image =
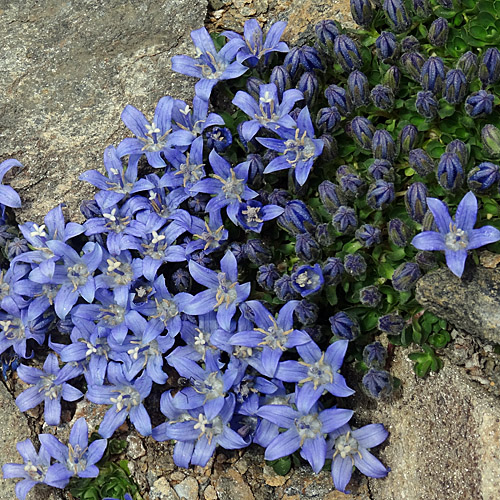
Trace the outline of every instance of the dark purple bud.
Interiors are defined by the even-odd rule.
[[[437,266],[437,261],[434,252],[428,251],[419,251],[415,256],[415,261],[423,271],[428,271],[432,269]]]
[[[348,165],[344,164],[337,167],[336,173],[336,177],[337,181],[341,181],[339,180],[346,175],[351,174],[355,174],[355,172],[356,172],[354,168]]]
[[[357,226],[357,219],[355,210],[353,208],[345,206],[340,206],[333,216],[332,221],[333,225],[337,231],[343,234],[348,234],[354,232]]]
[[[370,92],[369,83],[367,78],[362,72],[358,70],[353,70],[349,75],[347,82],[347,89],[348,95],[353,106],[357,108],[368,104],[370,99]]]
[[[344,197],[339,186],[331,182],[332,181],[325,180],[318,186],[318,190],[320,198],[324,208],[331,214],[333,215],[344,202]]]
[[[406,156],[408,155],[410,151],[414,149],[417,142],[418,136],[418,130],[414,125],[410,124],[402,128],[399,134],[398,139],[400,154]]]
[[[257,282],[264,290],[271,291],[274,289],[275,282],[280,278],[280,274],[277,270],[276,265],[272,263],[271,263],[260,266],[257,273]]]
[[[438,164],[437,177],[439,184],[445,189],[450,190],[454,190],[462,186],[464,173],[463,167],[457,154],[453,153],[443,153]]]
[[[347,116],[351,113],[352,109],[352,105],[345,89],[336,85],[329,85],[326,89],[324,93],[329,105],[332,107],[336,107],[339,112],[343,116]]]
[[[481,139],[482,143],[487,155],[493,158],[497,158],[500,157],[500,130],[492,124],[487,124],[482,128],[481,135]]]
[[[426,211],[427,213],[427,201],[428,191],[426,186],[421,182],[415,182],[409,186],[405,194],[405,204],[407,212],[411,219],[422,224]]]
[[[258,188],[262,185],[264,174],[264,166],[262,158],[259,154],[247,154],[248,168],[248,184],[254,188]]]
[[[315,103],[318,95],[319,83],[317,78],[314,72],[305,72],[300,78],[296,88],[301,91],[304,96],[304,100],[307,106],[312,107]]]
[[[370,344],[366,345],[363,351],[363,362],[370,368],[381,368],[385,366],[387,355],[387,351],[383,345],[377,341]]]
[[[349,200],[359,196],[365,189],[366,185],[364,181],[357,175],[352,173],[348,173],[339,178],[339,183],[342,190]]]
[[[391,162],[387,160],[381,159],[377,159],[369,166],[368,173],[373,179],[378,180],[382,179],[390,181],[393,180],[394,175],[392,174],[394,173]]]
[[[298,294],[296,292],[292,287],[292,281],[290,275],[285,274],[282,277],[275,281],[274,291],[278,299],[284,301],[288,301],[297,298]]]
[[[486,191],[500,180],[500,167],[497,165],[490,162],[482,162],[469,172],[467,183],[471,190],[476,193],[482,193]]]
[[[316,118],[316,124],[318,128],[321,132],[333,132],[339,128],[342,118],[341,114],[335,106],[333,107],[321,108],[318,112]]]
[[[344,268],[346,273],[355,278],[363,276],[366,272],[367,267],[367,263],[362,255],[358,253],[344,255]]]
[[[438,231],[437,226],[435,222],[434,217],[431,211],[429,210],[428,210],[425,215],[422,224],[422,230],[425,231]]]
[[[442,92],[445,78],[446,78],[446,74],[444,64],[442,59],[433,55],[422,65],[420,82],[424,91],[430,91],[434,94],[438,94]]]
[[[293,200],[286,203],[283,215],[279,216],[278,221],[279,225],[284,229],[294,234],[299,233],[308,232],[316,227],[316,223],[310,210],[305,203],[300,200]]]
[[[15,237],[13,240],[8,242],[6,248],[6,253],[8,260],[12,260],[16,257],[24,253],[29,251],[28,242],[23,238]]]
[[[259,266],[269,263],[273,259],[272,253],[268,246],[260,239],[249,239],[244,246],[244,253],[245,257],[253,263]]]
[[[353,39],[346,35],[341,34],[336,37],[334,41],[334,52],[335,58],[342,68],[344,72],[348,73],[356,69],[360,69],[362,65],[362,58],[357,46]]]
[[[462,166],[466,167],[469,160],[469,153],[467,145],[459,139],[455,139],[446,146],[446,153],[454,153],[458,156]]]
[[[345,271],[342,260],[337,257],[329,257],[324,264],[322,268],[323,275],[325,280],[325,285],[338,285],[342,281],[342,277]]]
[[[362,383],[368,395],[376,399],[383,399],[388,397],[392,393],[393,387],[392,377],[388,371],[372,368],[363,376]]]
[[[412,0],[412,3],[413,11],[415,15],[424,20],[428,18],[432,13],[432,9],[428,2],[428,0]]]
[[[246,82],[246,89],[249,94],[255,99],[259,102],[260,92],[260,86],[264,84],[264,82],[258,78],[254,77],[249,77]]]
[[[321,258],[321,248],[319,244],[308,232],[296,234],[295,252],[298,258],[306,262],[315,262]]]
[[[190,254],[190,259],[204,267],[209,267],[212,263],[212,258],[203,251],[197,251],[199,252],[194,252]]]
[[[392,335],[396,335],[400,334],[405,329],[406,323],[403,317],[398,314],[393,313],[380,317],[378,321],[378,329],[383,332]]]
[[[452,9],[453,7],[453,1],[451,0],[436,0],[440,5],[446,9]]]
[[[365,224],[359,227],[355,232],[355,236],[356,240],[362,244],[365,248],[369,248],[381,242],[381,230],[369,224]]]
[[[306,45],[299,47],[294,47],[287,53],[283,64],[290,74],[293,80],[298,75],[299,71],[306,71],[311,72],[315,69],[324,70],[323,66],[317,50],[313,47]]]
[[[447,41],[449,32],[449,26],[448,21],[444,18],[440,17],[433,21],[429,28],[427,37],[429,42],[433,45],[437,47],[441,47],[445,45]]]
[[[390,220],[388,224],[388,235],[391,242],[397,246],[402,248],[406,246],[413,235],[411,230],[400,218],[396,218]]]
[[[7,242],[15,237],[15,235],[12,231],[15,229],[13,227],[6,224],[1,224],[0,227],[0,246],[4,246]],[[0,300],[3,298],[0,291]]]
[[[189,209],[194,213],[199,213],[204,212],[207,204],[210,199],[210,195],[204,194],[199,192],[198,194],[191,196],[187,201]]]
[[[384,12],[387,19],[393,30],[397,33],[401,33],[407,30],[411,27],[411,19],[402,0],[384,0],[383,7]]]
[[[323,224],[318,224],[315,230],[315,238],[321,247],[325,247],[329,246],[334,243],[334,238],[330,231],[328,223],[321,223]]]
[[[346,313],[342,311],[329,318],[332,333],[337,337],[341,339],[351,341],[355,339],[359,336],[360,330],[359,323],[353,318]]]
[[[479,66],[479,77],[484,86],[485,86],[497,83],[500,79],[500,50],[496,47],[491,47],[486,50]]]
[[[434,119],[438,113],[439,105],[438,101],[434,95],[432,91],[419,91],[417,95],[415,106],[418,113],[429,121]]]
[[[374,132],[372,143],[372,154],[375,159],[382,159],[387,160],[391,162],[395,159],[396,155],[396,144],[390,133],[384,129],[379,129]]]
[[[340,31],[340,26],[336,21],[328,19],[320,21],[315,25],[315,29],[316,39],[320,47],[329,55],[333,55],[333,50],[334,42],[335,38],[339,35]]]
[[[462,102],[465,98],[468,88],[467,80],[464,73],[459,69],[451,69],[446,75],[445,88],[443,94],[443,96],[448,103],[453,104],[458,104]]]
[[[417,52],[420,48],[420,43],[416,37],[410,35],[404,38],[401,43],[402,51],[405,52]]]
[[[227,148],[231,146],[232,142],[232,135],[230,131],[227,127],[221,127],[215,126],[205,132],[207,140],[206,145],[209,150],[215,149],[216,152],[220,153],[224,152]]]
[[[393,202],[395,198],[395,193],[394,184],[383,180],[378,180],[368,188],[368,192],[366,196],[366,201],[369,206],[374,209],[381,210],[385,208]]]
[[[382,79],[382,84],[392,89],[395,95],[396,95],[399,89],[400,84],[401,80],[401,73],[400,69],[396,66],[391,66],[384,75]]]
[[[244,259],[247,257],[245,253],[245,245],[237,242],[234,242],[230,243],[228,248],[229,248],[235,257],[238,263],[239,263]]]
[[[284,66],[275,66],[272,71],[270,77],[269,83],[273,83],[276,85],[279,98],[281,100],[285,91],[292,88],[292,81],[291,77],[289,73]]]
[[[377,39],[375,43],[376,47],[377,56],[382,62],[386,63],[393,58],[399,57],[400,48],[394,33],[386,31],[383,31]]]
[[[372,22],[374,14],[372,5],[370,0],[350,0],[350,8],[352,16],[355,22],[362,27],[369,28]]]
[[[268,195],[268,200],[269,204],[279,205],[277,206],[285,207],[288,202],[291,201],[292,197],[290,193],[286,190],[280,189],[275,189]]]
[[[427,152],[420,148],[410,150],[409,155],[409,164],[411,168],[421,176],[424,177],[426,176],[434,170],[436,165],[434,161]]]
[[[323,147],[322,158],[326,161],[330,161],[338,157],[338,147],[336,139],[332,135],[328,134],[323,134],[319,137],[323,142],[324,146]]]
[[[316,304],[304,299],[299,302],[294,310],[294,314],[298,321],[304,326],[309,326],[314,325],[318,318],[319,307]]]
[[[411,290],[416,284],[422,275],[418,264],[411,262],[406,262],[397,267],[392,276],[392,285],[395,290],[401,292],[407,292]]]
[[[376,286],[373,285],[362,288],[359,293],[360,303],[365,306],[374,308],[378,306],[382,300],[382,295]]]
[[[422,67],[426,60],[424,56],[418,52],[407,52],[402,54],[400,61],[402,65],[405,72],[415,81],[420,82],[420,76]]]
[[[484,90],[480,90],[477,92],[475,92],[468,96],[465,103],[465,110],[468,115],[473,118],[484,118],[493,112],[494,100],[494,95]]]
[[[370,94],[371,99],[374,105],[378,108],[386,111],[390,111],[393,107],[395,102],[394,91],[389,87],[384,85],[378,84],[372,90]]]
[[[176,293],[185,292],[189,292],[191,288],[192,284],[192,279],[190,274],[188,270],[184,268],[179,268],[173,273],[171,278],[173,286],[173,292]]]
[[[372,124],[370,120],[361,116],[356,116],[351,122],[350,127],[350,131],[351,135],[359,147],[366,150],[371,150],[373,136],[375,132],[375,128]]]
[[[464,72],[466,78],[469,83],[478,76],[479,63],[477,55],[470,51],[468,51],[460,57],[457,63],[456,67]]]

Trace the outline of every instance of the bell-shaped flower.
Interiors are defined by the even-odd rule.
[[[13,208],[21,208],[21,200],[18,194],[12,187],[3,185],[2,183],[4,175],[12,168],[16,166],[23,168],[23,166],[20,162],[14,159],[9,159],[0,163],[0,205],[1,205]]]

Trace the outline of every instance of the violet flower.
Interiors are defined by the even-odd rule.
[[[39,437],[41,443],[52,457],[66,469],[70,474],[75,475],[81,478],[93,478],[99,476],[99,469],[95,464],[102,458],[107,446],[107,439],[94,440],[89,446],[88,441],[88,425],[83,416],[76,421],[71,429],[68,446],[64,444],[52,434],[40,434]]]
[[[2,184],[3,178],[8,171],[12,168],[16,166],[23,167],[23,165],[18,161],[14,159],[9,159],[0,163],[0,205],[7,206],[13,208],[21,208],[21,200],[18,193],[10,186],[6,186]]]
[[[424,231],[413,238],[412,243],[418,250],[443,250],[445,254],[447,265],[452,272],[460,278],[462,276],[468,251],[500,240],[500,231],[492,226],[484,226],[478,229],[472,229],[476,221],[478,209],[476,197],[472,192],[468,192],[459,203],[454,221],[451,217],[445,204],[436,198],[427,198],[427,204],[433,215],[439,232],[431,231]]]
[[[198,57],[194,58],[184,55],[177,55],[172,58],[172,70],[188,76],[196,77],[201,79],[195,85],[196,95],[205,101],[209,100],[212,89],[219,81],[237,78],[247,71],[248,68],[236,61],[232,62],[239,50],[245,46],[244,40],[240,39],[234,39],[230,41],[217,53],[214,43],[205,27],[191,32],[191,37],[194,43]]]
[[[240,203],[237,216],[237,220],[240,226],[247,231],[252,231],[257,233],[261,232],[264,222],[271,220],[279,216],[284,212],[284,208],[272,204],[264,205],[258,201],[254,200],[248,200],[248,201]]]

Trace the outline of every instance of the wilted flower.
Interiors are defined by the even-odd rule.
[[[444,250],[447,264],[451,271],[458,277],[462,276],[468,251],[500,240],[500,231],[492,226],[484,226],[478,229],[473,229],[478,212],[477,200],[473,193],[469,191],[459,203],[454,221],[452,220],[445,204],[436,198],[428,198],[427,203],[434,216],[439,232],[429,231],[424,231],[413,238],[412,245],[421,250]]]
[[[313,325],[317,321],[319,309],[318,305],[314,303],[304,299],[304,300],[299,301],[294,311],[294,315],[302,325],[307,326]]]
[[[402,40],[401,45],[403,52],[415,52],[419,50],[420,50],[420,43],[418,39],[414,36],[410,35],[408,36],[407,36]]]
[[[285,274],[280,278],[275,281],[274,288],[274,293],[276,294],[277,298],[283,301],[288,301],[298,297],[298,294],[292,286],[292,279],[289,275]]]
[[[263,288],[267,290],[272,291],[274,287],[275,282],[280,276],[275,264],[269,263],[270,264],[265,264],[259,267],[257,274],[257,283]]]
[[[427,37],[431,44],[437,47],[441,47],[445,45],[447,41],[449,32],[449,26],[448,21],[444,18],[440,17],[433,21],[433,22],[429,28]]]
[[[406,323],[403,317],[396,313],[388,314],[380,317],[378,321],[378,329],[387,334],[392,335],[398,335],[405,329]]]
[[[415,15],[423,19],[427,19],[432,13],[432,9],[430,5],[429,4],[428,0],[413,0],[412,3],[413,13],[414,11]]]

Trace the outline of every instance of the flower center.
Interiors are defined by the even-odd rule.
[[[285,352],[286,348],[284,345],[287,341],[287,336],[294,330],[292,329],[285,331],[278,325],[274,317],[270,315],[269,317],[272,321],[273,325],[266,330],[259,328],[254,329],[265,335],[265,339],[258,345],[268,345],[272,350],[279,349]]]
[[[201,381],[195,380],[192,382],[192,386],[195,391],[201,394],[205,394],[206,400],[210,400],[225,396],[223,380],[220,377],[218,372],[211,372],[206,379]]]
[[[449,232],[445,235],[445,244],[448,249],[455,251],[466,249],[469,243],[468,236],[466,232],[450,222],[449,228]]]
[[[216,294],[216,305],[214,306],[214,310],[220,306],[224,301],[226,304],[227,309],[231,303],[235,301],[237,297],[237,293],[235,289],[237,282],[232,283],[226,278],[226,274],[223,272],[219,272],[218,275],[219,286],[218,286]]]
[[[7,340],[13,341],[20,340],[25,338],[25,328],[20,318],[14,318],[9,320],[0,321],[0,326],[2,327],[4,335]]]
[[[301,417],[295,421],[295,425],[301,439],[301,447],[306,439],[313,439],[319,434],[321,434],[322,424],[318,418],[317,413],[313,415],[306,415]]]
[[[58,398],[59,394],[61,390],[61,385],[54,385],[53,381],[55,380],[56,376],[55,374],[49,374],[41,377],[42,381],[42,385],[40,389],[40,392],[44,391],[44,395],[48,398],[53,400]]]
[[[290,163],[292,167],[296,167],[297,164],[302,161],[306,161],[315,156],[315,146],[313,141],[307,135],[307,131],[304,131],[301,137],[299,129],[296,129],[295,134],[295,138],[285,141],[286,148],[284,152],[288,163]]]
[[[159,318],[165,324],[171,319],[177,316],[180,313],[176,304],[173,300],[163,299],[160,302],[155,298],[157,313],[150,317],[155,318]]]
[[[307,382],[312,381],[315,389],[319,386],[329,384],[333,382],[333,372],[331,366],[324,363],[324,357],[325,353],[323,353],[320,359],[316,362],[312,364],[309,364],[299,360],[299,363],[309,368],[308,369],[307,377],[298,383],[303,383]]]
[[[127,386],[113,392],[120,394],[115,398],[110,398],[110,401],[114,404],[116,404],[116,409],[118,413],[125,407],[129,412],[133,406],[139,406],[141,403],[141,395],[137,390],[130,386]]]
[[[106,261],[108,265],[106,275],[111,277],[114,282],[117,286],[129,284],[133,278],[133,274],[132,267],[129,263],[125,263],[120,261],[113,257],[112,257]]]
[[[222,183],[222,191],[225,195],[226,199],[236,199],[241,203],[241,196],[244,191],[244,180],[237,178],[235,173],[233,169],[231,169],[231,179],[226,179],[214,174],[211,176],[217,179]]]
[[[362,457],[361,453],[358,449],[358,441],[350,435],[351,433],[350,431],[343,435],[337,437],[335,441],[335,446],[336,450],[334,456],[334,457],[339,453],[343,459],[347,457],[351,458],[353,464],[354,464],[354,460],[353,456],[358,454],[361,459]]]
[[[186,154],[186,162],[180,165],[179,170],[174,175],[183,175],[183,186],[185,187],[194,183],[201,179],[205,175],[203,170],[204,164],[194,164],[190,163],[189,158],[189,151]]]
[[[263,222],[263,221],[259,216],[259,212],[261,207],[256,206],[258,207],[247,206],[246,210],[242,210],[242,214],[245,216],[247,225],[250,226],[255,226]]]
[[[73,291],[76,291],[78,287],[86,284],[88,280],[90,274],[87,267],[84,263],[78,263],[73,266],[67,267],[67,276],[69,280],[73,285]]]
[[[100,318],[101,319],[111,326],[116,326],[124,322],[125,316],[125,308],[116,304],[112,304],[107,308],[101,309],[101,313]]]
[[[35,465],[29,460],[24,467],[24,469],[30,478],[35,481],[39,482],[43,482],[48,469],[48,466],[40,464],[41,465]]]

